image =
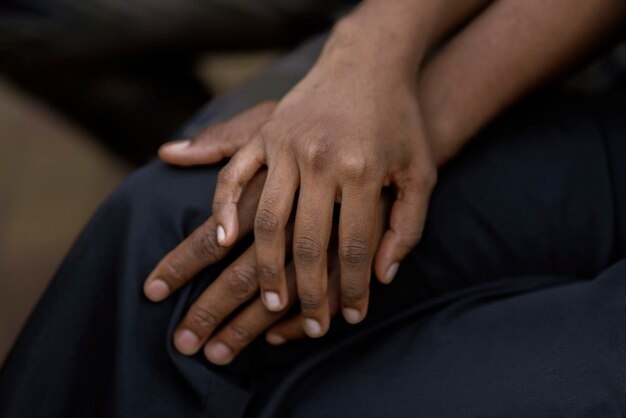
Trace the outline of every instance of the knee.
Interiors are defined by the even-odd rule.
[[[100,258],[109,260],[109,265],[114,266],[114,272],[108,275],[108,281],[112,277],[119,277],[119,286],[126,286],[132,282],[134,292],[159,260],[209,217],[214,185],[217,172],[216,168],[206,167],[187,169],[172,167],[157,161],[149,164],[133,173],[110,197],[95,215],[83,233],[78,245],[83,253],[93,254]]]
[[[95,236],[104,257],[109,251],[115,254],[131,254],[139,259],[135,262],[144,277],[163,256],[183,240],[209,217],[217,168],[207,167],[184,169],[169,166],[159,161],[155,161],[136,171],[115,191],[95,215],[84,234],[90,243]]]
[[[129,219],[134,219],[145,222],[151,219],[157,220],[161,226],[171,221],[179,221],[181,216],[187,219],[198,216],[205,218],[209,216],[214,187],[218,169],[210,167],[190,168],[184,169],[167,165],[159,161],[155,161],[132,173],[112,195],[104,207],[110,211]]]

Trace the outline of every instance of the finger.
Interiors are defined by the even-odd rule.
[[[254,245],[252,246],[221,273],[218,277],[202,294],[189,310],[179,325],[174,335],[174,344],[182,354],[194,354],[214,332],[216,328],[222,324],[224,320],[243,304],[257,294],[259,286],[256,271],[257,262]],[[292,265],[288,278],[288,290],[292,300],[295,293],[295,271]],[[263,332],[270,324],[257,331]],[[291,236],[291,227],[287,232]],[[292,242],[288,239],[288,245]],[[244,334],[240,332],[240,337]]]
[[[260,140],[253,140],[233,156],[231,160],[219,172],[213,202],[213,214],[217,228],[217,236],[219,244],[226,247],[234,243],[238,235],[238,228],[237,205],[240,199],[243,188],[249,182],[264,163],[265,154]]]
[[[302,326],[303,320],[302,312],[298,312],[297,314],[284,319],[270,329],[266,334],[266,341],[272,345],[280,345],[290,341],[302,339],[307,336]],[[331,317],[334,317],[338,311],[340,303],[339,298],[339,268],[337,266],[329,271],[329,305]]]
[[[183,166],[189,166],[214,163],[231,156],[248,142],[269,119],[276,105],[276,101],[266,101],[226,121],[212,125],[205,129],[192,140],[184,140],[174,141],[164,144],[159,151],[159,155],[162,160],[168,163]]]
[[[298,202],[294,229],[293,258],[296,269],[297,288],[303,316],[303,324],[305,332],[311,337],[315,338],[320,337],[327,332],[329,325],[329,318],[327,270],[327,250],[332,224],[333,207],[335,196],[335,190],[323,186],[319,179],[303,179]]]
[[[259,280],[263,302],[269,311],[280,311],[286,306],[288,298],[284,266],[285,266],[285,228],[291,213],[294,197],[299,181],[297,168],[288,158],[284,158],[282,164],[271,168],[266,181],[256,214],[254,229],[255,233],[255,243],[257,254],[257,273]]]
[[[182,353],[188,355],[195,354],[214,331],[224,320],[229,315],[240,306],[255,295],[258,290],[258,283],[255,272],[256,266],[254,247],[250,247],[233,263],[224,270],[218,277],[200,296],[189,309],[174,334],[174,346]]]
[[[220,365],[224,365],[230,363],[244,349],[254,340],[282,317],[287,314],[286,310],[279,312],[268,311],[265,307],[260,297],[254,301],[223,328],[207,343],[204,349],[205,355],[210,362]],[[295,287],[295,272],[292,265],[287,270],[287,274],[289,278],[289,284],[290,304],[294,304],[296,290]]]
[[[367,313],[370,282],[377,224],[377,215],[381,190],[381,186],[373,185],[359,186],[355,185],[342,187],[342,200],[339,224],[339,257],[341,269],[341,299],[343,316],[348,323],[355,324],[361,321]]]
[[[198,228],[186,239],[163,258],[149,275],[144,284],[144,292],[147,297],[154,302],[158,302],[166,298],[174,291],[182,286],[207,266],[220,260],[228,253],[229,249],[219,245],[217,241],[217,232],[214,218],[210,218],[203,225]],[[239,232],[241,237],[253,229],[253,218],[260,196],[259,192],[265,180],[265,171],[255,177],[244,191],[242,203],[239,207],[239,217],[243,220]]]
[[[391,208],[389,227],[383,236],[376,255],[375,268],[378,279],[383,283],[390,283],[397,273],[400,262],[419,241],[422,234],[430,196],[435,180],[430,175],[426,176],[414,170],[407,178],[396,182],[397,189],[396,198]]]

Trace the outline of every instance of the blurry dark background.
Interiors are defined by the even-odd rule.
[[[198,71],[197,63],[206,52],[256,51],[263,49],[288,49],[300,42],[304,37],[328,26],[336,2],[332,0],[69,0],[0,0],[0,72],[23,91],[40,99],[87,132],[119,157],[135,165],[145,163],[165,139],[171,138],[185,121],[224,86],[208,84],[205,76]]]

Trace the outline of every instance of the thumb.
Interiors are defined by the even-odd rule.
[[[225,158],[230,157],[247,143],[269,119],[276,105],[276,101],[266,101],[226,121],[209,126],[193,139],[178,140],[166,143],[159,150],[159,157],[165,162],[176,165],[187,166],[210,164],[216,163]]]
[[[419,241],[421,237],[427,213],[429,199],[434,183],[429,174],[420,181],[416,181],[419,177],[415,176],[410,180],[399,182],[395,200],[391,208],[389,223],[389,228],[385,233],[378,248],[375,261],[375,272],[380,282],[387,284],[391,282],[397,273],[400,262]]]

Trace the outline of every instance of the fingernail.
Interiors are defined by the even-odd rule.
[[[399,263],[394,263],[388,268],[386,273],[385,278],[387,284],[391,283],[395,277],[399,268]]]
[[[277,311],[281,309],[281,304],[279,295],[275,292],[267,291],[268,292],[264,292],[264,302],[266,307],[271,311]]]
[[[314,338],[320,337],[322,334],[322,330],[321,325],[317,320],[309,318],[304,319],[304,329],[308,336]]]
[[[269,334],[266,336],[266,340],[269,344],[276,345],[280,345],[285,344],[287,340],[283,337],[279,335],[275,334]]]
[[[224,245],[226,238],[226,236],[224,228],[220,225],[218,225],[217,230],[217,238],[218,242],[220,245]]]
[[[191,142],[190,140],[176,140],[178,141],[174,141],[164,144],[163,146],[163,150],[167,150],[169,152],[174,152],[174,153],[183,151],[184,149],[188,148]]]
[[[208,358],[211,362],[216,364],[223,365],[228,364],[232,355],[232,352],[230,348],[224,344],[219,342],[215,342],[207,345],[205,349],[205,353]]]
[[[155,279],[146,284],[144,292],[149,299],[154,302],[158,302],[164,300],[169,295],[170,291],[169,285],[164,281],[160,279]]]
[[[346,321],[351,324],[356,324],[360,322],[361,320],[361,314],[359,310],[351,308],[344,308],[343,311],[343,315]]]
[[[195,354],[198,348],[199,343],[199,339],[197,335],[188,329],[184,329],[177,332],[175,338],[175,346],[182,354],[189,355]]]

